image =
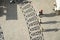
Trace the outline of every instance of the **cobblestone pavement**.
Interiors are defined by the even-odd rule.
[[[12,5],[9,4],[9,0],[7,5],[7,2],[5,6],[7,7],[4,8],[5,12],[4,10],[5,14],[4,15],[0,17],[0,24],[2,28],[4,35],[5,40],[30,40],[29,35],[28,31],[29,33],[27,26],[24,15],[21,10],[19,5],[12,4]],[[33,6],[36,11],[37,14],[39,11],[39,10],[43,9],[44,13],[43,11],[44,14],[41,19],[42,22],[41,27],[43,28],[42,32],[43,30],[43,36],[44,40],[60,40],[60,34],[59,36],[60,32],[59,30],[60,26],[59,28],[60,24],[60,17],[59,19],[60,16],[54,14],[52,8],[53,10],[53,4],[54,0],[53,1],[51,0],[33,0],[32,3]],[[8,7],[8,5],[9,5],[9,6]],[[7,12],[7,10],[8,10],[8,11]],[[13,12],[13,10],[14,10],[14,11]],[[31,30],[32,30],[32,29],[31,28]],[[39,39],[39,38],[38,37],[38,39]]]
[[[33,2],[37,5],[34,6],[38,14],[38,11],[41,9],[43,9],[44,16],[43,14],[41,19],[42,23],[41,26],[43,29],[44,40],[60,40],[59,36],[60,37],[59,33],[60,35],[60,17],[59,19],[60,15],[56,15],[52,9],[54,8],[53,5],[54,0],[53,1],[51,0],[44,0],[46,1],[42,0],[37,0],[39,1],[35,1]],[[36,3],[37,2],[39,3]],[[33,3],[33,5],[34,5],[34,4]],[[41,4],[42,4],[42,5],[41,6]]]
[[[45,31],[43,31],[44,37],[45,40],[60,40],[59,36],[60,37],[59,33],[60,34],[60,18],[59,18],[60,16],[57,16],[56,15],[52,17],[51,15],[54,14],[52,13],[51,15],[49,14],[47,16],[46,14],[43,15],[41,19],[42,20],[41,27],[43,28],[43,30],[45,30]],[[50,16],[49,16],[50,15]],[[50,17],[51,16],[51,17]]]
[[[4,36],[3,31],[0,25],[0,40],[4,40]]]
[[[31,4],[32,3],[27,3],[25,4],[24,4],[20,7],[22,11],[23,14],[24,12],[24,15],[27,25],[29,31],[30,39],[31,40],[43,40],[42,36],[43,38],[43,36],[39,23],[35,10]]]

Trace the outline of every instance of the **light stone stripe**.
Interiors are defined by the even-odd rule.
[[[25,8],[25,10],[29,8],[30,8],[31,5],[29,3],[28,5],[23,7],[22,9],[24,10]]]

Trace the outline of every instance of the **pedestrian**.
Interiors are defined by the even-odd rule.
[[[39,12],[39,16],[42,15],[43,15],[43,10],[40,10]]]
[[[42,18],[43,12],[43,10],[40,10],[39,13],[39,17]]]

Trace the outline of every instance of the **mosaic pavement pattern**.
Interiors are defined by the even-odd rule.
[[[1,26],[0,28],[0,40],[4,40],[4,37],[3,32]]]
[[[40,27],[39,22],[40,21],[38,21],[36,13],[32,5],[30,4],[32,3],[25,3],[27,4],[23,4],[21,7],[22,11],[23,14],[24,12],[24,15],[27,25],[29,31],[30,39],[31,40],[44,40],[43,37],[43,33],[41,31],[39,25]]]

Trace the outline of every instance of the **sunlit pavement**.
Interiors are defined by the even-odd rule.
[[[48,31],[43,32],[43,35],[44,35],[44,40],[60,40],[60,35],[59,34],[60,34],[60,30],[56,31],[54,29],[60,29],[60,25],[59,24],[60,24],[60,18],[59,18],[60,16],[54,14],[54,11],[52,10],[55,7],[53,5],[54,0],[52,1],[52,0],[37,0],[37,1],[34,1],[35,6],[34,6],[36,9],[37,10],[37,14],[39,10],[43,9],[43,13],[44,15],[42,15],[42,18],[40,18],[42,23],[41,26],[44,30],[48,30]],[[53,29],[52,32],[51,29]],[[49,31],[50,30],[50,31]]]
[[[5,38],[5,40],[31,40],[29,39],[29,33],[28,33],[28,29],[22,12],[21,12],[19,5],[17,5],[17,19],[11,19],[12,17],[9,20],[6,19],[7,16],[6,15],[4,15],[0,17],[0,25],[2,28],[4,33],[4,38]],[[60,24],[60,18],[59,18],[60,16],[55,16],[55,15],[51,16],[49,15],[51,13],[54,11],[52,9],[53,9],[53,3],[54,1],[51,0],[34,0],[32,1],[32,4],[34,7],[36,11],[37,14],[39,12],[39,10],[43,9],[44,15],[42,16],[42,18],[41,18],[43,24],[41,24],[41,27],[43,27],[43,29],[54,29],[54,28],[59,28],[60,25],[59,24]],[[44,35],[44,40],[60,40],[60,31],[56,31],[56,32],[55,31],[50,31],[50,32],[47,31],[47,32],[43,32]],[[11,13],[8,14],[12,15],[12,12],[13,12],[14,15],[14,13],[12,9],[15,7],[9,4],[10,6],[7,6],[7,8],[5,8],[5,10],[11,10],[12,11]],[[10,9],[9,7],[12,6],[13,8]],[[46,15],[45,14],[48,14],[49,16]],[[13,18],[16,17],[13,15],[14,17]],[[7,12],[6,13],[8,15]],[[48,21],[48,23],[46,23]],[[49,22],[50,21],[50,23]],[[53,21],[51,22],[51,21]],[[44,23],[44,22],[46,22]],[[10,16],[9,16],[10,17]]]
[[[0,25],[2,28],[4,35],[4,39],[7,40],[29,40],[29,35],[26,23],[25,24],[25,19],[23,14],[20,9],[20,6],[18,4],[16,8],[12,5],[17,5],[15,4],[11,4],[11,5],[8,3],[9,1],[8,2],[4,4],[6,6],[4,10],[7,12],[5,13],[6,15],[1,16],[0,19]],[[15,12],[16,9],[17,11],[17,13],[13,13]],[[17,17],[17,19],[14,18]],[[7,18],[8,16],[8,20]],[[8,0],[6,0],[6,1],[7,1]],[[9,5],[9,6],[8,7],[8,5]],[[14,10],[14,8],[15,8],[15,9]],[[9,12],[9,10],[10,10],[10,11]],[[14,15],[13,16],[13,14],[14,14]],[[17,15],[16,16],[16,14],[17,14]]]

